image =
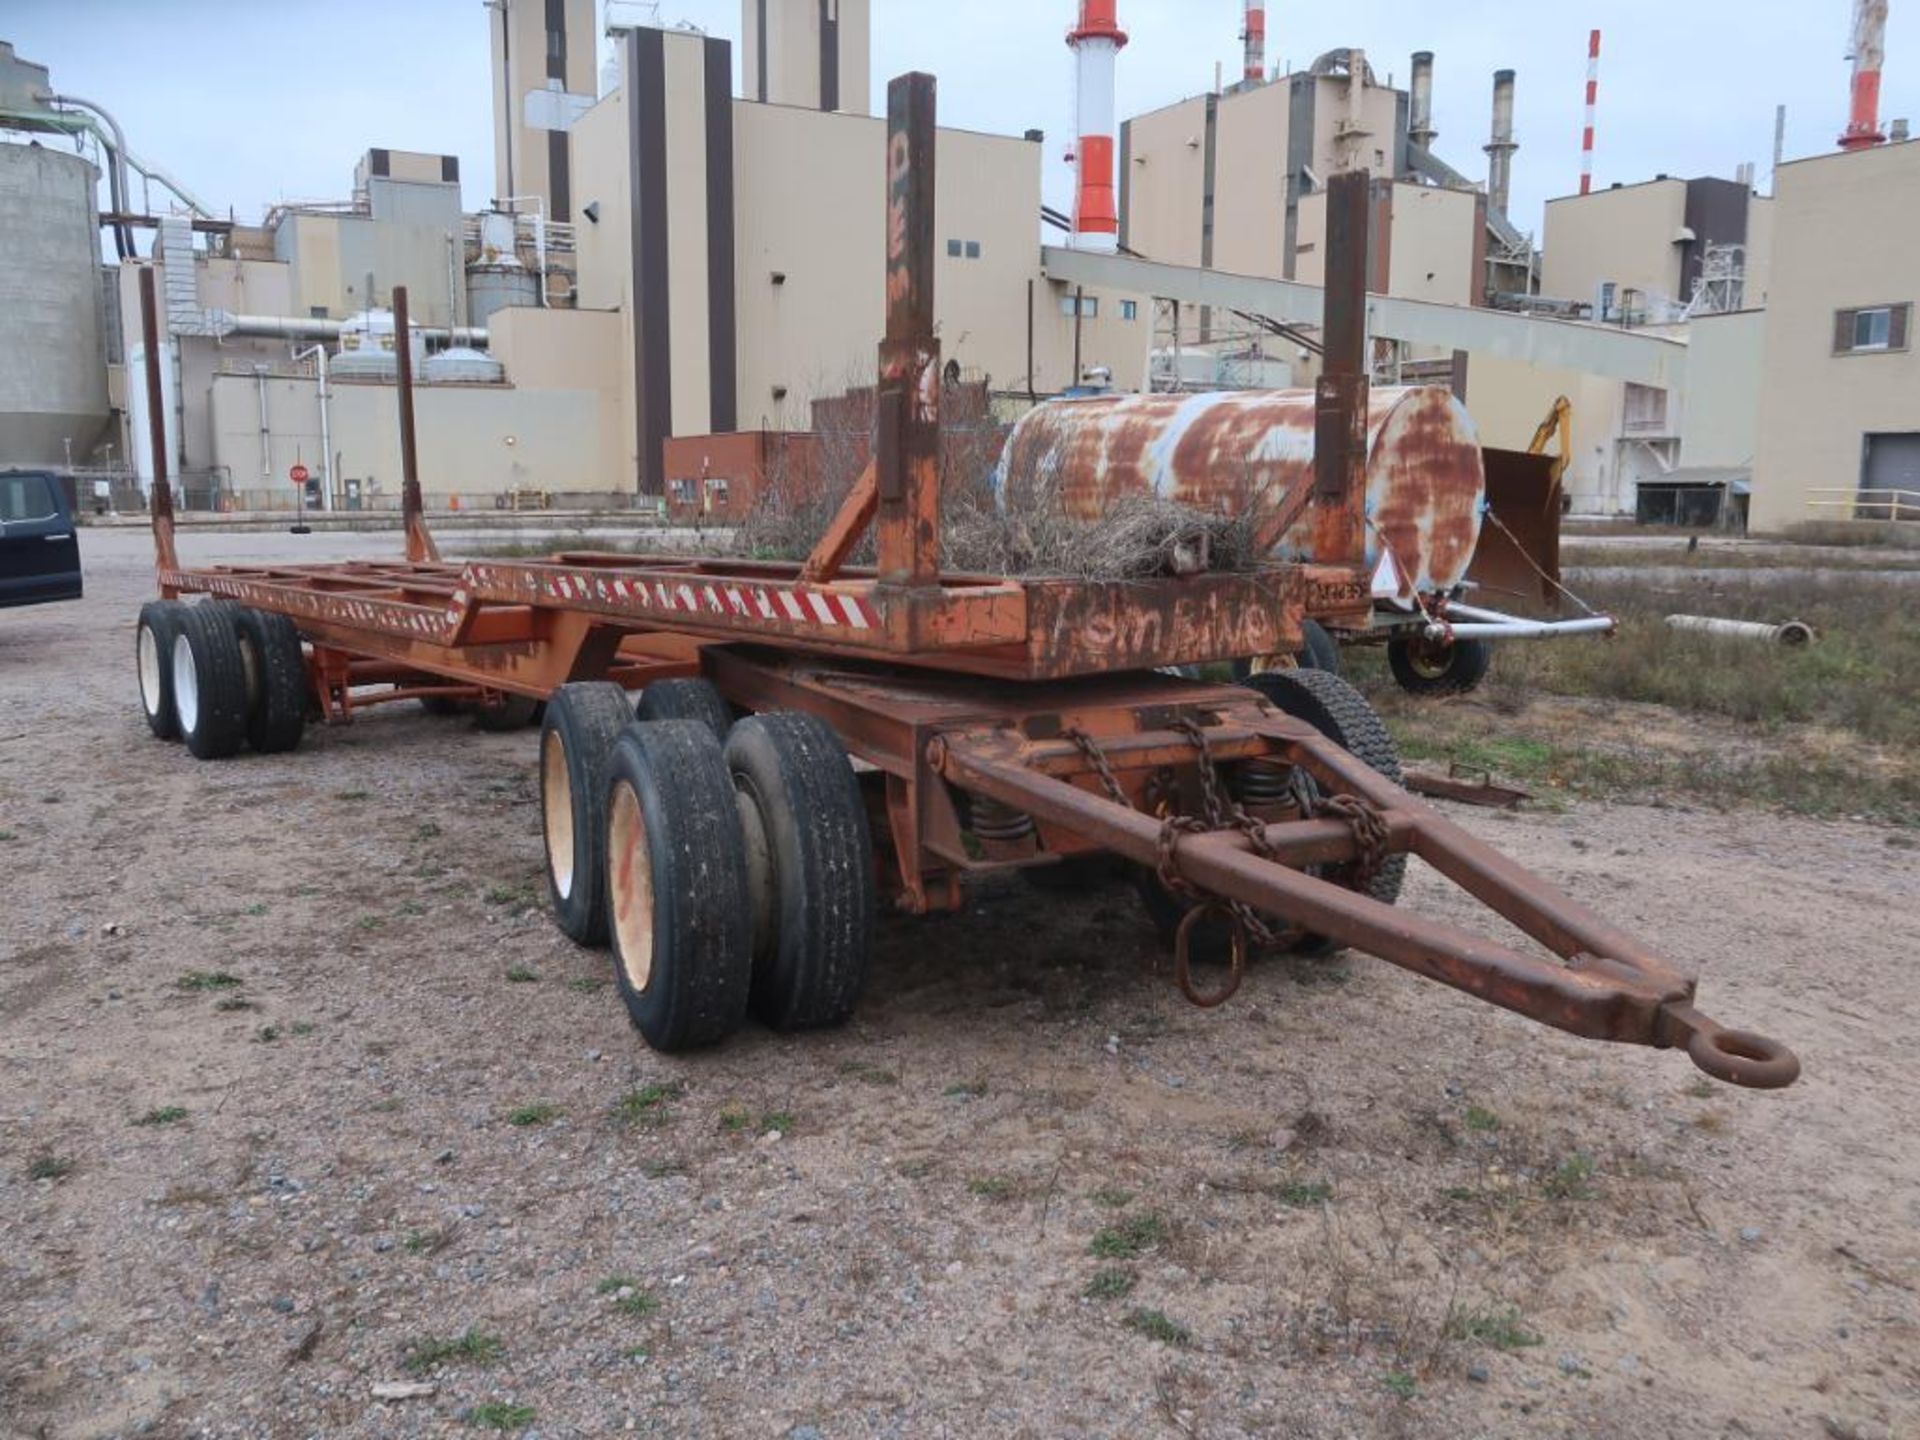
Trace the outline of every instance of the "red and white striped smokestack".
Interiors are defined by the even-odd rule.
[[[1582,163],[1579,193],[1584,196],[1590,193],[1595,135],[1598,73],[1601,45],[1601,31],[1595,28],[1590,34],[1585,103],[1585,115],[1582,148]]]
[[[1259,85],[1265,81],[1266,34],[1266,0],[1246,0],[1243,36],[1245,51],[1243,81],[1248,85]]]
[[[1840,148],[1851,151],[1876,146],[1885,142],[1885,136],[1879,126],[1878,113],[1888,0],[1856,0],[1852,54],[1853,68],[1849,125],[1839,141]]]
[[[1078,25],[1066,37],[1077,61],[1077,185],[1073,221],[1073,244],[1079,248],[1112,253],[1118,249],[1118,216],[1115,177],[1116,57],[1129,38],[1117,25],[1117,0],[1080,0]]]

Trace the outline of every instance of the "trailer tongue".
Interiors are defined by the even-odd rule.
[[[1387,732],[1356,692],[1321,671],[1273,671],[1236,688],[1156,673],[1159,668],[1299,649],[1303,620],[1363,621],[1371,602],[1363,498],[1368,399],[1363,332],[1368,178],[1341,174],[1329,184],[1327,366],[1316,395],[1313,475],[1295,519],[1311,533],[1315,563],[1120,582],[943,574],[940,568],[939,345],[932,332],[934,83],[916,73],[890,85],[887,160],[887,336],[881,347],[875,459],[804,564],[572,553],[531,561],[442,562],[425,526],[404,368],[400,382],[405,562],[195,569],[176,560],[167,480],[156,478],[152,507],[161,600],[141,618],[141,665],[142,695],[157,735],[179,729],[186,695],[195,754],[229,755],[249,736],[284,736],[288,707],[313,702],[330,723],[392,699],[477,700],[498,716],[512,699],[546,701],[541,772],[550,889],[559,926],[582,943],[610,943],[628,1012],[650,1042],[669,1050],[722,1039],[750,1013],[786,1029],[838,1021],[858,1002],[879,893],[909,914],[959,908],[964,875],[1002,868],[1055,869],[1086,855],[1121,856],[1173,947],[1175,981],[1196,1004],[1219,1004],[1240,987],[1256,949],[1352,947],[1549,1025],[1587,1038],[1684,1049],[1706,1074],[1756,1089],[1790,1085],[1799,1063],[1780,1043],[1713,1023],[1694,1007],[1695,980],[1404,792]],[[1417,857],[1516,926],[1539,950],[1533,954],[1395,906],[1408,857]],[[151,386],[158,386],[151,271],[141,273]],[[849,570],[845,557],[871,528],[878,565]],[[198,592],[237,604],[187,607],[173,597]]]

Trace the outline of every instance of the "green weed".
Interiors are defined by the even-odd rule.
[[[504,1345],[497,1337],[483,1333],[476,1328],[470,1328],[462,1335],[450,1338],[426,1337],[415,1341],[404,1350],[403,1365],[411,1373],[420,1374],[447,1363],[461,1363],[489,1367],[504,1356]]]
[[[175,983],[178,989],[189,992],[200,992],[226,990],[240,986],[243,982],[241,978],[224,971],[212,971],[190,970],[178,978]]]
[[[27,1179],[36,1181],[61,1179],[73,1171],[75,1163],[71,1158],[58,1156],[48,1152],[35,1157],[26,1167]]]
[[[1445,1324],[1445,1334],[1448,1339],[1477,1343],[1505,1351],[1537,1346],[1543,1343],[1542,1337],[1523,1326],[1519,1310],[1513,1306],[1466,1308],[1456,1305],[1450,1311]]]
[[[189,1113],[186,1108],[178,1106],[166,1106],[151,1109],[133,1122],[137,1126],[158,1127],[176,1124],[186,1119]]]
[[[658,1298],[638,1280],[624,1275],[610,1275],[596,1285],[596,1294],[615,1297],[613,1304],[621,1313],[637,1318],[652,1314],[661,1307]]]
[[[1106,1300],[1123,1298],[1133,1291],[1136,1281],[1132,1272],[1118,1267],[1105,1267],[1095,1272],[1083,1292],[1086,1298],[1094,1300]]]
[[[1157,1214],[1147,1213],[1128,1218],[1098,1231],[1089,1243],[1090,1254],[1103,1259],[1132,1259],[1163,1245],[1169,1236],[1165,1224]]]
[[[468,1412],[469,1423],[477,1427],[504,1431],[524,1429],[532,1424],[536,1417],[536,1411],[529,1406],[504,1402],[486,1402],[475,1406]]]
[[[508,1123],[517,1127],[530,1127],[543,1125],[563,1114],[559,1106],[546,1102],[537,1102],[509,1110],[505,1117]]]
[[[1190,1332],[1185,1326],[1171,1319],[1157,1309],[1137,1308],[1126,1317],[1124,1324],[1130,1329],[1160,1343],[1177,1347],[1186,1347],[1191,1341]]]

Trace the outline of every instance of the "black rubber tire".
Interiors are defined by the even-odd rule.
[[[174,643],[173,701],[179,734],[194,757],[205,760],[228,758],[239,750],[246,739],[249,699],[234,607],[210,602],[183,608]],[[181,665],[191,665],[194,686],[190,713],[182,707]]]
[[[1337,676],[1314,668],[1264,671],[1244,681],[1287,714],[1302,719],[1397,785],[1404,778],[1396,746],[1376,712],[1350,684]],[[1166,890],[1152,870],[1142,867],[1135,871],[1136,888],[1155,927],[1169,944],[1191,905]],[[1192,958],[1212,964],[1226,960],[1231,936],[1224,922],[1203,921],[1189,939]],[[1384,904],[1395,904],[1405,879],[1406,855],[1389,855],[1372,879],[1365,893]],[[1340,947],[1323,937],[1307,934],[1286,947],[1292,954],[1331,955]]]
[[[523,729],[534,723],[540,702],[530,696],[508,695],[496,704],[479,704],[474,707],[474,723],[478,729],[491,733],[502,733]]]
[[[732,727],[724,751],[737,794],[750,858],[762,838],[771,894],[757,903],[750,1012],[772,1029],[793,1030],[838,1025],[850,1016],[864,989],[870,967],[877,902],[874,857],[864,801],[845,748],[829,726],[809,714],[774,712],[747,717]]]
[[[1318,621],[1303,618],[1302,629],[1304,648],[1296,658],[1300,668],[1309,668],[1336,675],[1341,673],[1341,659],[1338,645],[1330,633]]]
[[[1493,653],[1491,642],[1479,639],[1457,640],[1435,644],[1417,638],[1397,637],[1388,641],[1387,654],[1390,669],[1396,682],[1408,693],[1420,696],[1464,694],[1478,687],[1488,673]]]
[[[732,780],[719,741],[699,721],[672,720],[627,725],[614,746],[608,770],[606,865],[609,925],[618,985],[632,1023],[655,1050],[674,1052],[719,1042],[738,1028],[746,1014],[753,973],[751,919],[745,848]]]
[[[250,698],[246,729],[247,742],[258,754],[288,753],[298,747],[304,732],[309,702],[309,680],[300,633],[290,616],[243,607],[232,612],[243,654],[250,656],[255,683]]]
[[[179,734],[172,693],[172,654],[181,616],[188,607],[176,600],[158,600],[145,603],[140,611],[136,629],[136,680],[144,715],[152,735],[163,740],[178,740]]]
[[[427,714],[437,717],[449,717],[460,713],[462,702],[447,696],[437,695],[422,696],[418,703]]]
[[[687,678],[654,682],[643,689],[635,707],[635,718],[644,723],[667,720],[691,720],[705,724],[723,744],[734,724],[734,713],[710,681],[700,678]]]
[[[1332,635],[1318,622],[1306,617],[1302,622],[1303,647],[1293,656],[1295,668],[1314,669],[1337,675],[1341,673],[1340,648]],[[1252,674],[1252,660],[1239,659],[1232,662],[1232,672],[1235,682],[1244,684]]]
[[[541,810],[548,893],[556,923],[563,933],[581,945],[598,946],[607,943],[605,847],[608,768],[612,750],[622,730],[630,723],[630,703],[624,688],[609,682],[582,682],[563,685],[546,705],[541,738]]]
[[[1381,775],[1397,785],[1404,779],[1396,744],[1378,714],[1360,693],[1340,677],[1313,670],[1266,672],[1249,683],[1285,713],[1304,720]],[[1396,903],[1405,878],[1406,855],[1397,853],[1387,858],[1368,887],[1367,894],[1386,905]]]

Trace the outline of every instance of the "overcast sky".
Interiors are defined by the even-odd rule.
[[[475,0],[0,0],[0,38],[51,70],[54,85],[114,110],[134,152],[174,174],[213,208],[250,221],[277,199],[345,198],[356,158],[372,145],[459,155],[469,208],[483,207],[493,190],[487,11]],[[1828,151],[1846,121],[1850,0],[1608,0],[1528,6],[1388,0],[1353,6],[1269,0],[1269,60],[1303,66],[1330,47],[1363,45],[1377,71],[1403,84],[1412,50],[1436,51],[1436,149],[1467,176],[1483,178],[1493,70],[1518,70],[1514,220],[1538,233],[1544,201],[1577,188],[1587,31],[1604,30],[1596,184],[1640,181],[1658,173],[1731,175],[1739,162],[1754,161],[1767,187],[1776,103],[1788,105],[1787,157]],[[1073,62],[1062,40],[1077,8],[1070,0],[874,0],[874,101],[881,102],[885,77],[918,67],[938,74],[943,123],[1009,134],[1040,127],[1048,137],[1047,200],[1067,209],[1072,185],[1060,158],[1073,124]],[[1238,73],[1240,0],[1120,0],[1121,22],[1133,37],[1118,66],[1122,117],[1209,89],[1217,62]],[[1920,5],[1893,5],[1882,118],[1920,113]],[[738,41],[739,0],[664,0],[657,17]],[[614,0],[615,16],[645,20],[656,7]]]

